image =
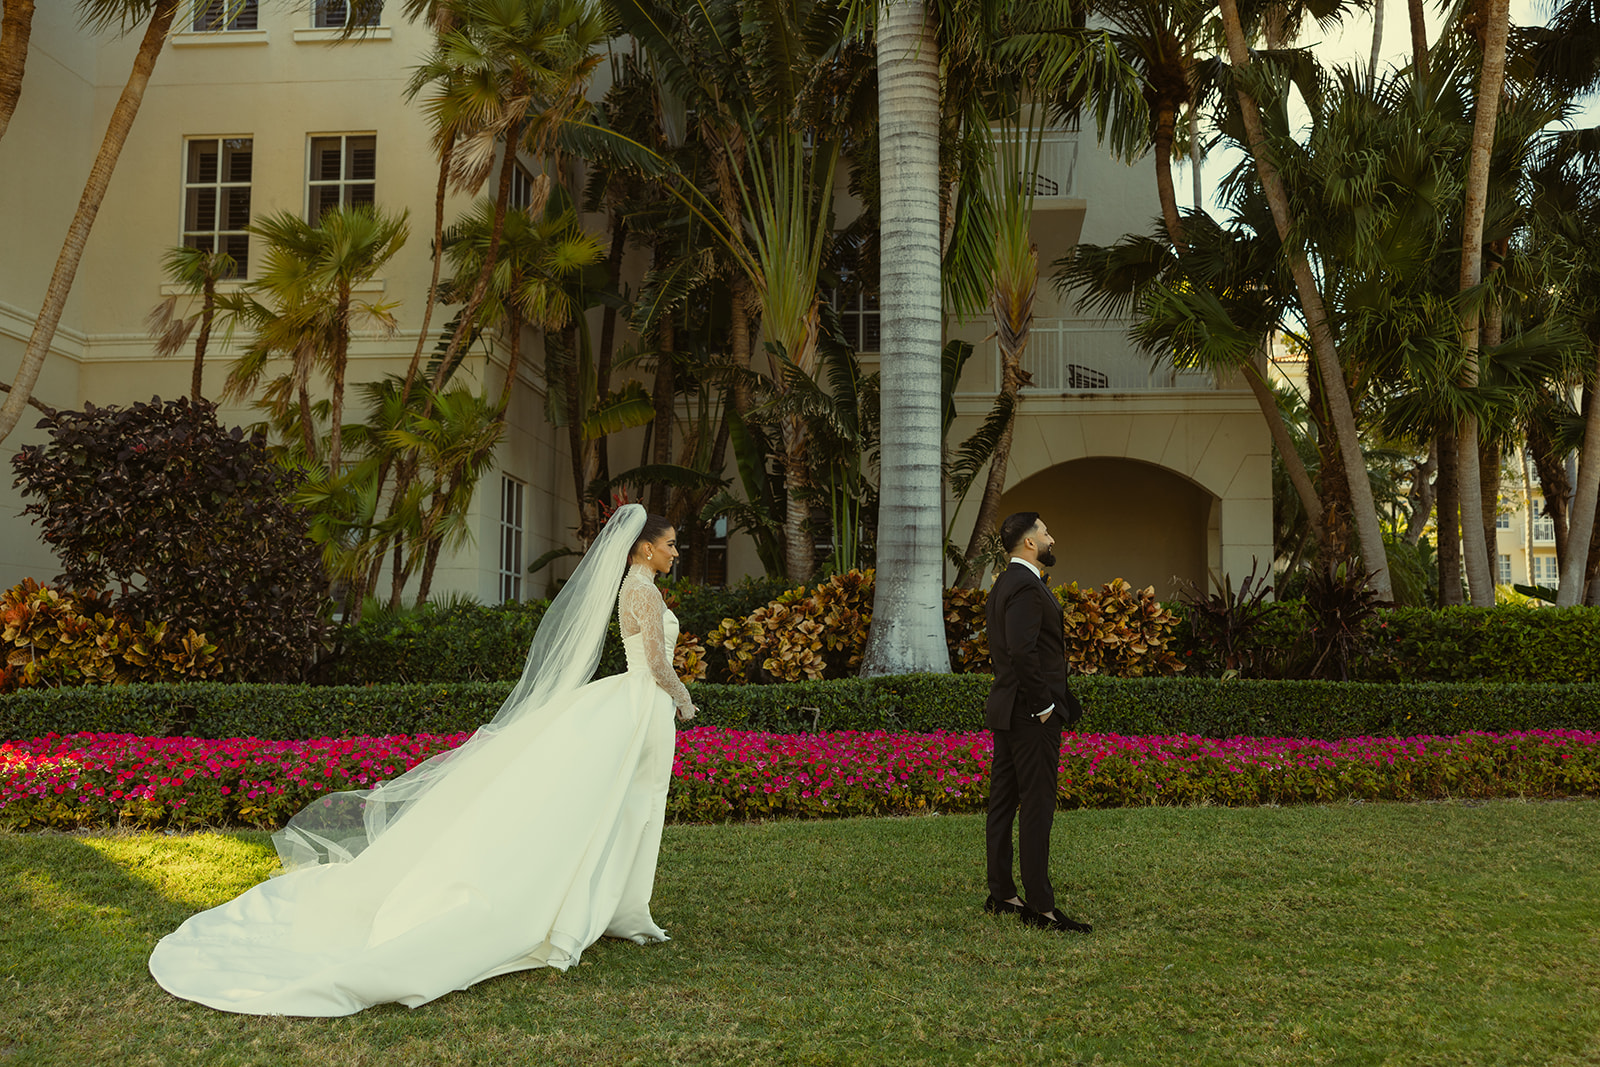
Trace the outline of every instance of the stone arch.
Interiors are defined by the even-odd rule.
[[[1000,516],[1023,510],[1039,512],[1056,540],[1057,563],[1051,570],[1053,583],[1096,587],[1121,577],[1137,588],[1153,586],[1162,599],[1174,598],[1181,587],[1175,579],[1188,580],[1204,590],[1220,562],[1220,498],[1197,482],[1157,463],[1114,456],[1091,456],[1054,464],[1022,479],[1006,491],[1001,499]]]

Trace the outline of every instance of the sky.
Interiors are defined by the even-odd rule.
[[[1362,11],[1329,33],[1324,33],[1311,21],[1298,44],[1311,48],[1325,66],[1348,64],[1358,59],[1364,65],[1370,60],[1373,26],[1371,14]],[[1400,65],[1410,62],[1410,30],[1405,0],[1385,0],[1385,23],[1381,51],[1383,64]],[[1212,198],[1216,183],[1241,160],[1242,152],[1218,147],[1202,163],[1202,183],[1207,196],[1206,208],[1219,217],[1222,209]],[[1542,24],[1548,19],[1549,0],[1510,0],[1511,22],[1518,25]],[[1174,171],[1174,184],[1178,190],[1180,210],[1191,204],[1192,179],[1186,163]],[[1600,99],[1591,99],[1574,118],[1574,126],[1600,125]],[[1425,4],[1428,20],[1428,39],[1431,44],[1437,40],[1443,19],[1433,0]]]

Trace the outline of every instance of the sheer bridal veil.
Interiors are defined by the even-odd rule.
[[[522,744],[538,735],[559,710],[561,698],[590,681],[599,662],[606,633],[631,551],[644,525],[647,512],[640,504],[629,504],[617,509],[547,610],[532,641],[521,678],[494,717],[457,748],[431,757],[395,778],[369,789],[339,792],[320,797],[297,813],[273,839],[284,868],[351,861],[448,774],[470,767],[473,755],[513,724],[525,735]]]

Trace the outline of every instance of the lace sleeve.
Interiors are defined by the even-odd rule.
[[[693,705],[686,687],[677,675],[672,664],[672,651],[666,647],[664,624],[665,605],[660,593],[653,584],[630,580],[624,584],[619,601],[619,623],[624,636],[643,633],[643,646],[646,662],[656,683],[670,695],[678,711],[686,711]]]

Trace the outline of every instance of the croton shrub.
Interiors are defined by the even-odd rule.
[[[726,618],[705,640],[726,655],[725,682],[792,682],[852,676],[859,670],[872,617],[874,571],[866,570],[836,575],[808,590],[803,587],[788,592],[743,618]],[[1185,669],[1182,660],[1168,647],[1179,618],[1156,598],[1153,586],[1137,591],[1119,578],[1098,589],[1079,587],[1076,583],[1054,589],[1063,607],[1063,627],[1069,672],[1080,675],[1109,674],[1121,677],[1172,676]],[[988,671],[991,666],[985,620],[986,592],[951,588],[945,594],[946,638],[955,672]]]
[[[219,674],[216,645],[191,628],[181,631],[164,621],[138,622],[111,608],[109,596],[65,593],[28,579],[0,595],[0,694],[27,687],[202,680]]]

